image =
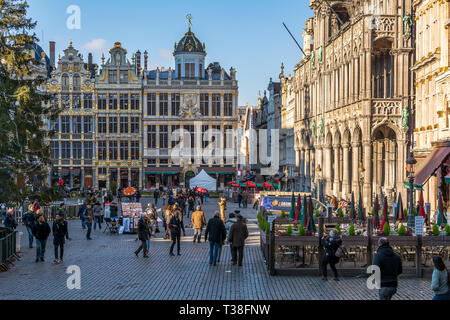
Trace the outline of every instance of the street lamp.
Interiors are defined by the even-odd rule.
[[[284,173],[285,173],[286,181],[286,191],[290,191],[288,189],[288,179],[289,171],[287,167],[286,166]]]
[[[415,218],[413,213],[414,203],[413,204],[414,181],[415,177],[414,176],[414,166],[417,162],[414,157],[412,152],[411,151],[406,162],[407,164],[407,174],[409,178],[409,184],[410,192],[409,196],[410,206],[408,217],[407,225],[409,229],[414,229],[415,225]]]
[[[320,202],[320,177],[322,169],[321,168],[320,164],[319,163],[316,169],[316,174],[317,172],[316,179],[316,188],[317,194],[316,192],[316,197]]]

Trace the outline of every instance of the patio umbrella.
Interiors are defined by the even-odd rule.
[[[362,203],[361,192],[359,196],[358,214],[358,221],[365,221],[365,219],[363,207]]]
[[[204,188],[200,187],[196,187],[194,190],[201,193],[207,193],[208,191]]]
[[[232,181],[226,184],[232,185],[237,183],[236,182],[236,181]]]
[[[399,195],[397,203],[395,218],[395,221],[403,221],[405,218],[403,214],[403,206],[402,202],[401,193],[399,193]]]
[[[383,209],[383,215],[380,229],[383,230],[386,223],[388,223],[389,224],[387,204],[387,197],[384,198]]]
[[[423,191],[420,191],[420,199],[419,203],[420,207],[419,212],[419,216],[421,216],[425,218],[426,220],[427,216],[424,208],[424,206]]]
[[[380,227],[380,223],[379,214],[377,209],[374,210],[373,223],[373,228],[375,229],[379,229]]]
[[[304,227],[308,226],[307,225],[308,218],[307,213],[307,207],[306,196],[305,194],[303,199],[302,206],[302,213],[300,219],[301,220]]]
[[[257,188],[264,188],[262,184],[258,183],[255,182]]]
[[[301,198],[299,194],[297,201],[297,205],[295,213],[295,221],[298,221],[299,219],[300,212],[301,208]]]
[[[314,219],[313,207],[311,198],[309,198],[308,206],[309,212],[307,226],[307,230],[312,232],[316,234],[317,230]]]
[[[291,207],[290,212],[288,217],[291,221],[292,220],[295,218],[295,198],[294,193],[292,193],[291,202]]]
[[[351,199],[350,214],[350,218],[352,221],[356,219],[356,214],[354,198],[354,194],[352,191]]]
[[[380,207],[379,209],[378,195],[376,195],[374,207],[375,213],[377,216],[379,211]]]
[[[136,194],[136,189],[133,187],[127,187],[127,188],[122,191],[124,192],[122,192],[124,196],[129,197],[134,196],[132,195]]]
[[[255,188],[258,186],[253,182],[249,181],[244,183],[243,184],[247,187],[251,188]]]
[[[447,220],[447,214],[446,210],[444,211],[442,195],[443,194],[439,193],[438,211],[437,224],[438,226],[443,227],[448,223]]]

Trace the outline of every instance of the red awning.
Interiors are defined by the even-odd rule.
[[[414,183],[423,186],[428,180],[435,172],[441,165],[450,153],[450,147],[441,147],[433,150],[423,163],[423,165],[416,174],[415,181]]]

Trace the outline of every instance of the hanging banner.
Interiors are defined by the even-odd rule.
[[[267,196],[263,196],[262,199],[262,204],[265,208],[265,209],[271,211],[269,210],[289,211],[291,207],[291,197],[285,197]]]

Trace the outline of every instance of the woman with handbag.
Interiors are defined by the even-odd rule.
[[[326,254],[322,261],[322,270],[323,276],[322,280],[327,281],[327,269],[328,263],[333,272],[335,281],[339,281],[336,265],[339,261],[339,260],[342,255],[342,239],[338,236],[337,231],[332,229],[329,236],[324,236],[321,240],[322,244],[326,250]]]

